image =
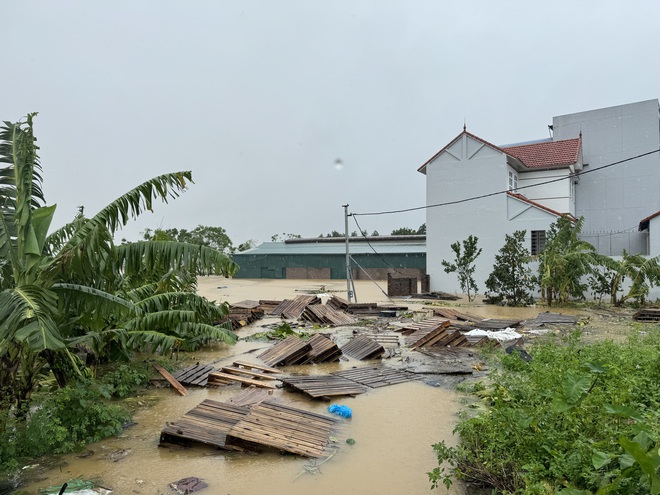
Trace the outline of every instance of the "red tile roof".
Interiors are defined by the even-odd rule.
[[[434,160],[464,135],[468,136],[496,150],[504,153],[520,160],[526,167],[532,168],[564,167],[578,162],[581,145],[581,136],[574,139],[538,143],[516,146],[511,146],[504,148],[500,147],[464,130],[457,136],[422,165],[417,171],[424,173],[426,166]]]
[[[525,145],[506,147],[501,149],[506,153],[520,160],[529,168],[542,168],[567,166],[578,162],[581,145],[581,136],[574,139],[537,143]]]
[[[514,193],[508,190],[507,195],[508,195],[538,208],[560,217],[564,216],[568,216],[573,222],[576,219],[569,213],[562,213],[547,207],[541,204],[531,200],[520,194]]]
[[[650,220],[660,215],[660,211],[657,212],[647,217],[640,221],[638,229],[639,231],[643,231],[648,229]]]

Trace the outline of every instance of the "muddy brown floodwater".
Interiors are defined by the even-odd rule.
[[[266,450],[259,454],[229,453],[202,446],[173,449],[158,447],[160,432],[166,422],[175,420],[207,398],[224,402],[241,390],[236,386],[198,389],[190,387],[188,397],[180,397],[171,389],[148,390],[148,395],[138,398],[139,405],[133,419],[137,424],[125,430],[121,436],[88,445],[88,452],[63,456],[55,467],[38,474],[39,479],[20,488],[29,493],[36,493],[40,488],[62,483],[72,478],[91,479],[119,494],[174,494],[168,483],[190,476],[202,478],[210,486],[199,493],[240,495],[249,494],[325,495],[372,494],[427,494],[431,488],[426,473],[437,465],[431,445],[443,439],[455,444],[452,433],[460,406],[460,396],[450,389],[421,382],[409,382],[373,390],[353,398],[339,398],[335,402],[352,407],[353,417],[348,419],[339,418],[339,427],[334,437],[339,451],[323,464],[303,457]],[[275,281],[271,284],[252,281],[228,280],[213,277],[201,280],[199,292],[211,299],[235,302],[246,299],[277,299],[292,298],[302,290],[318,287],[324,283],[301,281]],[[188,357],[188,361],[207,363],[228,364],[239,356],[243,360],[258,362],[250,350],[269,346],[265,343],[241,341],[233,347],[221,346]],[[326,415],[329,403],[312,400],[301,394],[277,389],[276,398],[286,404]],[[311,366],[282,368],[286,372],[318,374],[366,364],[351,360],[338,363]],[[366,285],[357,289],[361,301],[378,302],[388,301],[380,291]],[[457,483],[449,493],[443,487],[439,492],[456,495],[465,493]],[[341,284],[329,280],[325,285],[328,290],[340,290]],[[115,454],[122,452],[127,455],[114,462]],[[354,446],[345,443],[350,437],[355,440]]]
[[[352,419],[340,419],[340,427],[334,436],[339,452],[319,466],[319,462],[293,455],[283,455],[273,450],[254,455],[229,453],[202,446],[176,449],[158,448],[159,435],[166,422],[175,420],[207,398],[224,402],[241,390],[236,386],[201,389],[189,388],[190,396],[180,397],[171,389],[156,389],[137,399],[136,425],[129,428],[119,437],[89,445],[83,458],[80,453],[64,456],[56,466],[46,471],[36,470],[33,476],[41,478],[21,488],[29,493],[76,477],[95,480],[119,494],[174,494],[168,483],[190,476],[202,478],[210,487],[200,492],[211,495],[280,494],[294,495],[405,494],[429,494],[430,485],[426,473],[437,465],[431,445],[441,440],[456,444],[452,431],[457,422],[462,397],[449,387],[433,386],[441,383],[431,376],[424,382],[410,382],[372,390],[354,398],[340,398],[334,402],[347,405],[353,409]],[[248,299],[282,300],[313,291],[325,291],[324,299],[334,292],[345,298],[345,282],[334,280],[235,280],[218,277],[200,278],[199,293],[212,300],[234,303]],[[229,364],[238,357],[242,360],[258,362],[253,351],[270,344],[240,341],[235,347],[219,346],[186,357],[186,362]],[[628,331],[617,313],[562,309],[561,312],[590,318],[584,333],[594,336],[619,337]],[[459,310],[490,318],[535,318],[544,308],[503,308],[481,304],[461,305]],[[359,302],[398,303],[421,313],[429,301],[391,300],[372,282],[356,281],[356,291]],[[307,410],[326,414],[329,403],[311,400],[299,393],[277,390],[275,396],[284,403]],[[326,373],[366,363],[349,360],[330,364],[284,368],[283,371],[310,374]],[[466,489],[456,482],[448,493],[442,486],[436,493],[465,494]],[[240,336],[262,330],[263,320],[239,332]],[[345,443],[349,437],[356,441],[352,446]],[[386,289],[386,282],[378,282],[381,288]]]

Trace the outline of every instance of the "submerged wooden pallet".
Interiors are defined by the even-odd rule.
[[[202,386],[206,386],[208,382],[208,374],[216,370],[215,366],[209,365],[201,365],[199,363],[186,367],[175,372],[173,375],[180,383],[187,385]]]
[[[187,413],[179,420],[167,424],[161,433],[160,444],[187,442],[191,441],[213,446],[225,450],[242,451],[255,444],[259,444],[310,457],[324,457],[330,435],[336,423],[334,418],[271,402],[263,402],[250,407],[240,406],[207,399]],[[248,443],[242,445],[236,440],[241,440]]]
[[[322,334],[316,334],[308,340],[308,343],[311,347],[306,359],[302,364],[312,363],[335,362],[339,360],[342,354],[337,344]]]
[[[399,383],[421,379],[422,377],[413,373],[402,370],[397,370],[381,366],[375,367],[366,367],[349,369],[332,373],[332,375],[348,379],[363,385],[373,388],[378,388]]]
[[[445,318],[437,317],[431,317],[423,320],[419,322],[414,322],[407,325],[396,330],[402,334],[407,336],[412,335],[418,332],[422,332],[427,333],[445,325],[449,321]]]
[[[300,364],[306,360],[311,347],[308,343],[295,336],[291,336],[283,341],[279,342],[259,355],[257,357],[269,366],[284,365],[286,366],[291,365]]]
[[[347,356],[360,360],[378,359],[384,354],[385,350],[382,345],[367,337],[362,335],[358,335],[342,347],[341,350]]]
[[[336,420],[333,418],[283,405],[270,402],[264,402],[251,408],[247,414],[231,427],[228,436],[239,438],[246,441],[269,446],[282,450],[310,457],[323,457],[327,454],[326,449],[328,445],[330,436],[336,424]]]
[[[254,386],[249,386],[229,399],[227,403],[237,406],[252,406],[268,400],[273,400],[273,390],[268,390]]]
[[[328,375],[318,375],[316,376],[293,376],[282,378],[281,381],[286,385],[310,396],[314,398],[318,398],[338,396],[352,396],[364,393],[368,390],[366,387],[357,383],[354,381],[340,376]]]
[[[350,315],[340,310],[338,310],[326,305],[314,304],[306,307],[300,317],[304,320],[315,324],[332,325],[350,325],[354,324],[358,321]]]
[[[245,450],[241,447],[233,445],[227,440],[227,434],[234,425],[249,413],[249,408],[206,399],[195,408],[184,415],[181,419],[167,424],[161,432],[160,439],[160,444],[171,443],[178,443],[191,441],[213,446],[225,450]]]
[[[270,314],[273,316],[281,316],[288,319],[299,319],[306,307],[310,305],[321,304],[321,300],[316,296],[305,296],[301,295],[292,300],[283,300]]]

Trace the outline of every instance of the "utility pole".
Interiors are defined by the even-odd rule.
[[[346,258],[346,272],[347,294],[347,299],[349,303],[352,302],[352,296],[353,294],[351,289],[350,262],[349,240],[348,225],[348,204],[344,204],[346,205],[342,205],[344,209],[345,225],[345,236]]]

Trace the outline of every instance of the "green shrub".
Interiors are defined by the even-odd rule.
[[[133,365],[122,364],[115,370],[105,374],[102,381],[108,388],[113,396],[121,398],[131,395],[138,387],[142,387],[147,385],[149,378],[148,372],[142,367],[137,367]]]
[[[502,493],[562,493],[566,494],[611,493],[639,494],[660,492],[652,489],[654,468],[660,466],[656,442],[660,437],[660,389],[657,385],[660,375],[660,336],[633,337],[625,344],[604,343],[585,345],[575,334],[566,339],[541,342],[530,349],[533,359],[528,364],[516,355],[503,355],[500,371],[492,374],[486,387],[474,392],[487,404],[487,410],[461,420],[455,431],[460,435],[460,446],[451,449],[442,443],[433,446],[441,466],[428,474],[433,485],[450,480],[452,476],[495,488]]]

